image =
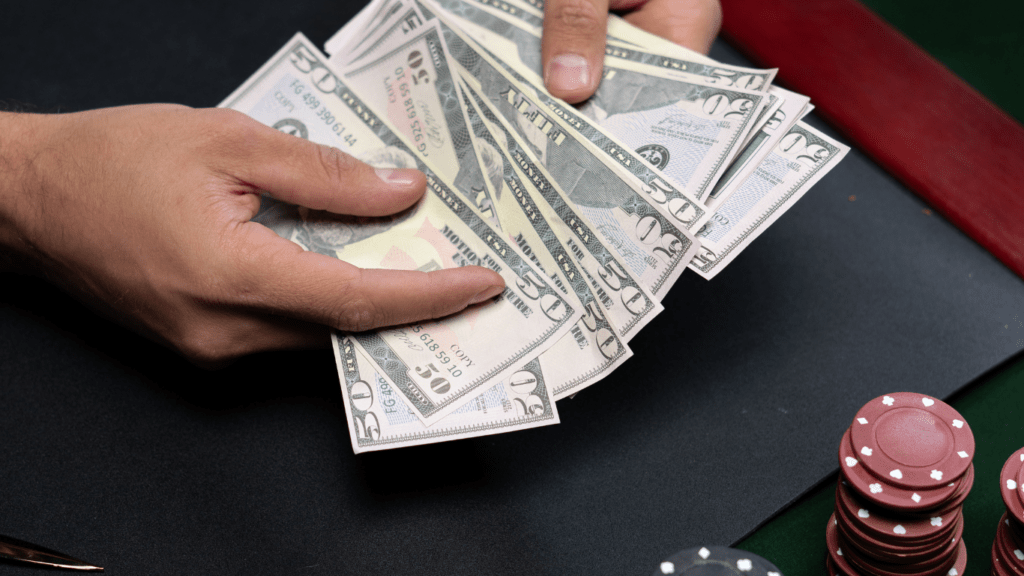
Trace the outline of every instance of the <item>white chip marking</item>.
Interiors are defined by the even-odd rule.
[[[870,514],[868,510],[861,508],[858,512],[858,516],[861,518],[865,518],[865,519],[870,517]]]
[[[1023,552],[1019,549],[1014,549],[1014,554],[1020,561],[1024,561],[1024,552]]]
[[[930,474],[931,478],[937,481],[941,481],[943,476],[943,472],[938,470],[932,470]]]
[[[882,403],[887,406],[891,406],[890,407],[894,404],[895,400],[890,396],[887,395],[883,397]]]
[[[889,472],[889,475],[894,478],[898,479],[902,479],[903,476],[902,473],[899,469],[893,469],[893,470]]]
[[[958,419],[954,419],[952,422],[953,426],[959,429],[963,427],[964,423],[964,422]]]
[[[865,425],[869,423],[867,419],[862,417],[858,417],[860,418],[857,418],[857,422],[862,425]]]
[[[1016,481],[1012,479],[1008,479],[1006,482],[1006,486],[1008,490],[1015,490],[1017,487]]]
[[[959,451],[957,454],[962,458],[968,458],[969,456],[969,454],[965,451]]]
[[[702,547],[698,552],[698,553],[701,557],[701,558],[706,560],[709,557],[711,553],[710,552],[706,547]]]
[[[848,467],[854,467],[859,462],[854,458],[849,456],[845,458],[845,462]]]
[[[782,576],[781,573],[772,571],[768,571],[770,572],[767,572],[767,576]]]
[[[869,484],[869,488],[871,492],[871,493],[875,494],[880,493],[883,491],[882,485],[879,483]]]
[[[911,496],[912,501],[913,499],[915,503],[919,503],[920,502],[922,498],[919,494],[915,493]]]
[[[663,574],[672,574],[675,570],[674,564],[671,562],[662,562],[660,567]]]
[[[896,525],[893,529],[893,533],[900,535],[905,535],[907,532],[905,528],[901,525]]]
[[[1023,462],[1024,462],[1024,453],[1021,453],[1020,456],[1020,461]]]
[[[948,573],[948,576],[958,576],[958,572],[956,568],[954,567],[953,569],[952,567]]]
[[[838,556],[842,556],[843,554],[841,548],[837,548],[837,554]]]
[[[870,456],[873,454],[873,450],[870,448],[866,446],[865,446],[859,451],[865,456]]]
[[[751,559],[739,559],[737,562],[737,568],[743,572],[747,572],[751,570],[753,566]]]
[[[931,525],[934,526],[939,527],[943,525],[943,521],[942,517],[932,517],[930,520]]]
[[[930,398],[926,397],[922,398],[922,404],[926,407],[931,407],[935,402],[934,400]]]

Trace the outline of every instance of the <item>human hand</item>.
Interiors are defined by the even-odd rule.
[[[546,0],[544,10],[544,25],[542,43],[542,58],[545,84],[552,94],[571,103],[580,102],[590,97],[597,88],[602,76],[608,9],[627,12],[623,17],[633,25],[686,47],[706,54],[721,25],[721,8],[718,0]]]
[[[419,201],[425,189],[425,177],[416,170],[378,171],[340,151],[278,132],[234,111],[147,104],[53,116],[0,114],[0,242],[36,273],[42,274],[89,304],[202,364],[215,364],[253,351],[325,345],[328,326],[351,332],[445,316],[497,295],[505,286],[501,277],[489,269],[473,267],[424,272],[361,269],[330,257],[306,251],[250,219],[258,212],[262,190],[286,202],[341,214],[381,216],[401,211]]]

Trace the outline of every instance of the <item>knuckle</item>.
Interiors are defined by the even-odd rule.
[[[239,342],[225,334],[219,327],[209,324],[201,324],[190,328],[181,336],[176,344],[177,350],[189,361],[199,366],[213,368],[221,365],[242,355],[242,351],[239,346]]]
[[[252,119],[240,112],[229,108],[213,108],[211,109],[206,109],[206,113],[210,114],[212,119],[216,122],[230,127],[247,128],[251,127],[252,123]]]
[[[595,30],[604,30],[603,19],[605,15],[599,11],[591,0],[564,0],[557,2],[548,2],[545,20],[554,22],[558,28],[560,33],[578,35],[586,34]]]
[[[362,270],[355,269],[345,282],[335,286],[333,290],[336,295],[334,309],[329,311],[328,318],[333,327],[342,331],[361,332],[389,324],[387,311],[376,303],[369,295],[358,289],[362,284],[361,280]]]
[[[243,114],[231,109],[216,108],[200,110],[204,121],[200,126],[197,134],[193,135],[196,143],[203,144],[207,150],[217,153],[232,155],[249,150],[257,140],[256,130],[262,126]]]
[[[372,301],[362,298],[350,299],[339,309],[333,315],[335,327],[344,331],[361,332],[382,326],[387,324],[386,315]]]
[[[325,173],[330,177],[339,179],[357,169],[361,163],[352,156],[343,152],[337,148],[325,145],[317,145],[316,148],[319,161]]]

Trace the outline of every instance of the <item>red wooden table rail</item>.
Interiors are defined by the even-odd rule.
[[[913,43],[856,0],[721,0],[724,13],[724,36],[761,66],[780,68],[780,82],[811,97],[818,113],[851,138],[858,146],[1018,274],[1024,278],[1024,128]]]

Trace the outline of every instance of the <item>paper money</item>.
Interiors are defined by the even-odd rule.
[[[532,154],[548,171],[581,212],[594,223],[594,227],[617,252],[634,275],[660,300],[681,274],[680,261],[696,249],[691,233],[676,226],[675,222],[694,219],[703,212],[703,206],[696,202],[670,200],[660,189],[637,180],[629,180],[599,157],[576,126],[570,126],[537,100],[535,90],[516,81],[497,64],[448,27],[444,26],[445,40],[465,82],[484,98],[488,105],[509,122],[522,142],[528,143]]]
[[[353,449],[355,453],[441,442],[526,429],[559,423],[558,414],[539,360],[530,360],[509,376],[466,402],[461,407],[430,427],[425,426],[408,406],[402,395],[392,387],[373,362],[365,356],[351,338],[334,334],[332,338]]]
[[[715,65],[720,64],[704,54],[689,49],[653,34],[630,24],[623,18],[615,14],[609,14],[608,23],[608,35],[611,39],[637,47],[649,52],[670,55],[679,59],[706,64]]]
[[[591,155],[624,178],[624,182],[646,197],[653,207],[662,212],[678,229],[691,232],[698,229],[709,215],[700,201],[672,179],[658,171],[641,152],[634,150],[570,105],[552,96],[542,87],[539,62],[532,70],[525,66],[513,66],[509,62],[540,51],[540,31],[536,30],[530,35],[480,7],[472,0],[440,0],[434,4],[450,7],[462,22],[479,30],[492,28],[505,31],[516,44],[510,48],[489,35],[485,45],[495,47],[508,56],[506,61],[497,60],[492,51],[469,39],[451,26],[445,25],[446,40],[452,50],[468,59],[457,58],[470,75],[479,78],[490,66],[524,89],[538,106],[549,110],[555,122],[566,124],[567,130],[574,134],[587,155]],[[656,98],[675,89],[686,91],[687,86],[665,87],[665,77],[651,77],[637,82],[629,74],[617,74],[615,70],[628,71],[623,67],[643,68],[629,62],[606,58],[606,72],[594,99],[601,99],[617,113],[633,106],[618,95],[623,93],[638,95],[638,86],[660,84],[649,93]],[[753,100],[745,104],[733,95],[737,109],[752,104],[751,114],[756,114],[763,98],[755,94]],[[753,126],[747,122],[734,125],[740,139]],[[421,3],[421,9],[428,18],[434,14]],[[716,169],[713,164],[703,163],[706,168]],[[728,113],[727,106],[718,111],[722,114]],[[699,140],[702,136],[696,133],[692,140]],[[678,100],[686,100],[685,96],[677,96]],[[689,164],[703,164],[700,160]],[[630,137],[623,132],[619,137]]]
[[[750,174],[771,151],[778,142],[802,116],[803,112],[809,105],[808,97],[772,86],[772,90],[778,93],[780,105],[758,131],[745,145],[708,195],[705,202],[710,210],[716,210],[721,204]]]
[[[601,83],[592,98],[577,108],[579,112],[606,133],[581,129],[584,135],[601,151],[607,153],[612,165],[624,166],[633,175],[660,188],[671,199],[703,203],[713,185],[725,171],[767,108],[769,97],[763,92],[714,85],[682,78],[657,67],[609,57],[606,61]],[[540,84],[540,20],[520,11],[496,9],[484,0],[431,0],[476,33],[477,40],[491,48],[491,53],[505,55],[504,62],[523,76],[518,80],[535,85]],[[565,105],[542,90],[537,90],[538,98],[575,126],[584,123],[573,107]],[[694,221],[681,223],[689,230],[703,225],[702,213]]]
[[[693,52],[685,49],[662,53],[649,51],[641,46],[630,48],[607,45],[606,55],[659,69],[678,77],[710,85],[760,91],[767,91],[777,73],[777,69],[756,69],[723,64],[701,55],[693,56]],[[520,23],[520,28],[539,38],[542,32],[543,18],[524,10],[517,11],[505,9],[485,0],[459,0],[460,4],[474,6],[501,18],[514,19]],[[478,16],[468,17],[466,12],[462,12],[452,0],[425,0],[443,8],[453,14],[479,25]],[[609,30],[623,35],[628,24],[620,20],[610,25]],[[641,31],[633,37],[645,34]],[[631,44],[637,43],[626,39]],[[539,72],[539,67],[532,70]]]
[[[496,120],[486,109],[482,114],[472,97],[465,95],[464,100],[479,146],[491,157],[501,177],[496,209],[503,230],[520,242],[530,239],[533,246],[543,247],[547,254],[541,254],[548,269],[554,268],[578,296],[585,314],[573,330],[540,356],[556,400],[575,393],[605,377],[633,355],[625,342],[661,310],[661,306],[631,278],[628,286],[622,284],[609,270],[624,270],[613,258],[609,250],[602,252],[609,262],[604,268],[599,261],[573,240],[573,232],[561,220],[529,178],[524,177],[506,152],[508,135],[495,126]],[[623,327],[621,332],[613,319],[613,313]],[[531,248],[530,254],[540,252]]]
[[[486,217],[495,218],[492,209],[493,186],[482,170],[467,124],[465,113],[459,101],[459,91],[448,62],[448,58],[436,21],[424,26],[394,33],[388,42],[380,43],[356,63],[342,70],[346,83],[380,114],[398,128],[398,133],[418,156],[437,173],[450,179],[458,191]]]
[[[798,122],[779,142],[753,172],[719,207],[712,218],[699,233],[703,244],[689,267],[706,279],[711,279],[772,224],[845,156],[850,148],[835,141],[802,122]]]
[[[492,109],[485,99],[471,87],[466,86],[493,140],[513,166],[516,179],[530,184],[528,190],[536,195],[522,201],[532,213],[539,213],[550,222],[561,222],[553,228],[573,255],[580,268],[588,275],[594,293],[599,296],[610,321],[622,339],[627,341],[637,334],[662,308],[654,296],[632,272],[630,267],[619,256],[616,249],[603,241],[600,233],[566,192],[562,190],[549,172],[538,162],[527,144],[519,139],[513,124]],[[567,230],[570,236],[561,236]]]
[[[505,217],[498,217],[497,202],[507,185],[501,165],[497,149],[477,140],[476,147],[467,132],[465,116],[471,106],[467,100],[452,102],[459,95],[448,71],[447,57],[435,22],[417,30],[392,36],[392,40],[381,44],[342,73],[351,87],[361,91],[369,103],[379,102],[378,111],[400,127],[400,133],[434,171],[456,179],[456,188],[485,215],[494,216],[505,234],[540,268],[546,272],[553,285],[562,289],[575,308],[584,310],[585,318],[541,356],[551,389],[558,395],[578,390],[599,380],[630,356],[630,352],[606,320],[582,273],[576,269],[572,258],[543,218],[532,220],[524,217],[512,193],[505,191]],[[481,151],[490,153],[488,188],[458,185],[459,179],[451,168],[481,174],[477,157]],[[428,137],[419,142],[411,140],[416,133],[412,123],[424,123]],[[418,75],[410,72],[410,61],[420,62]],[[657,303],[648,302],[647,307],[654,312]],[[525,185],[519,181],[518,190],[525,190]],[[544,357],[557,359],[544,363]]]
[[[636,28],[610,14],[603,79],[593,98],[575,108],[548,93],[541,77],[540,39],[543,32],[543,0],[374,0],[326,43],[330,61],[299,34],[223,103],[282,131],[338,148],[377,167],[419,168],[427,175],[428,193],[415,207],[387,218],[353,218],[292,206],[266,197],[256,220],[303,247],[363,267],[428,271],[463,265],[489,266],[503,276],[508,287],[500,297],[448,318],[332,338],[353,450],[357,453],[479,436],[558,423],[555,401],[575,394],[621,367],[633,354],[627,343],[663,309],[660,301],[687,267],[709,280],[729,264],[845,155],[847,148],[799,121],[813,107],[806,97],[771,86],[776,71],[725,65]]]
[[[357,342],[425,424],[433,424],[474,396],[478,388],[490,388],[566,334],[582,316],[503,235],[478,216],[443,179],[432,172],[402,143],[385,120],[375,115],[325,64],[326,58],[299,34],[224,103],[272,126],[298,126],[313,140],[333,144],[375,164],[383,161],[416,167],[427,173],[428,193],[418,205],[389,219],[348,219],[275,205],[262,219],[278,233],[311,249],[363,267],[428,270],[472,264],[491,267],[506,279],[507,289],[495,302],[479,305],[453,317],[353,336]]]
[[[349,37],[349,42],[342,44],[344,37],[337,35],[332,53],[345,54],[347,64],[363,59],[367,54],[375,52],[381,45],[393,42],[394,35],[403,34],[408,34],[416,30],[424,24],[424,17],[414,2],[408,2],[404,0],[393,0],[382,3],[381,9],[377,12],[378,18],[373,22],[369,24],[369,29],[360,31]]]

